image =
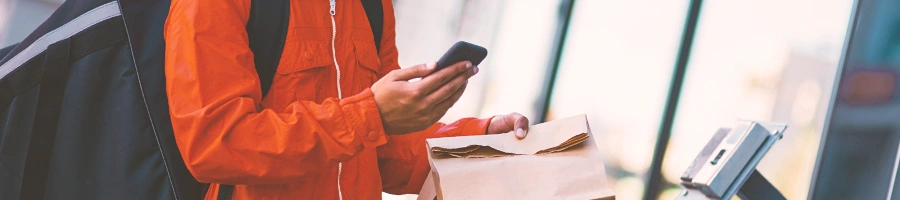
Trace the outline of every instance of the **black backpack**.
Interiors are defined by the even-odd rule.
[[[0,165],[0,199],[199,199],[205,196],[203,186],[187,170],[176,145],[169,116],[165,90],[163,25],[168,14],[170,0],[71,0],[65,2],[43,23],[21,43],[0,49]],[[263,93],[268,92],[284,45],[290,9],[288,0],[254,0],[247,29]],[[361,0],[369,17],[377,49],[380,42],[383,13],[381,0]],[[219,199],[229,199],[233,186],[222,185]]]

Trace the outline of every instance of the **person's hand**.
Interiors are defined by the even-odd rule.
[[[478,68],[465,61],[451,65],[431,75],[435,68],[435,63],[422,64],[407,68],[392,71],[372,85],[371,89],[374,94],[375,101],[379,110],[385,132],[392,135],[399,135],[423,130],[437,122],[447,111],[463,94],[469,78],[473,76],[478,72]],[[422,77],[419,81],[412,82],[408,80]]]
[[[506,133],[515,130],[515,136],[519,139],[523,139],[527,134],[529,126],[529,120],[524,116],[516,112],[505,115],[498,115],[493,118],[488,126],[486,134],[497,134]]]

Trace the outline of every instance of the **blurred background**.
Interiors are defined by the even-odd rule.
[[[731,127],[738,118],[789,123],[788,131],[760,163],[759,170],[789,199],[807,199],[821,158],[823,135],[826,130],[841,70],[842,57],[855,6],[854,0],[768,0],[746,1],[650,0],[627,1],[605,0],[394,0],[397,24],[397,38],[401,67],[437,60],[455,41],[463,40],[484,46],[491,52],[480,67],[481,72],[471,80],[464,96],[441,121],[449,122],[464,117],[485,117],[512,112],[523,113],[535,123],[586,113],[596,137],[600,138],[610,184],[619,199],[673,199],[680,189],[678,178],[716,130],[720,127]],[[6,46],[21,40],[54,10],[63,0],[0,0],[0,45]],[[881,66],[900,62],[898,14],[883,14],[892,20],[880,39],[867,40],[868,44],[885,44],[879,62],[867,64]],[[415,195],[398,196],[385,194],[384,199],[415,199]],[[845,147],[866,146],[862,143]],[[871,80],[867,75],[859,80]]]
[[[432,1],[396,0],[398,42],[402,67],[437,59],[454,41],[463,40],[486,46],[491,53],[480,67],[483,71],[470,84],[463,98],[444,119],[448,121],[469,116],[485,117],[516,111],[538,120],[546,100],[546,121],[586,112],[595,135],[601,138],[609,181],[620,200],[644,199],[655,149],[686,24],[690,0],[645,0],[637,1],[585,0],[575,1],[570,11],[566,12],[569,1],[551,0]],[[680,189],[680,175],[719,127],[732,127],[736,119],[775,121],[791,124],[785,136],[767,155],[759,168],[788,199],[806,199],[816,160],[817,151],[853,6],[853,0],[763,0],[759,1],[704,1],[697,21],[695,34],[669,141],[661,162],[660,196],[646,199],[673,199]],[[567,12],[570,18],[560,45],[559,29]],[[556,76],[551,78],[548,68],[555,68]],[[544,88],[553,85],[549,92]]]

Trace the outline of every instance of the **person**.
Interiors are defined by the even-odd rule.
[[[418,192],[430,170],[425,147],[426,138],[514,132],[520,140],[527,133],[528,119],[517,113],[496,116],[484,119],[466,118],[447,124],[437,122],[462,95],[468,80],[480,70],[468,62],[461,62],[434,73],[435,63],[423,64],[401,69],[398,64],[394,14],[391,0],[382,0],[384,18],[380,50],[376,50],[372,32],[360,0],[299,0],[291,4],[288,29],[282,56],[269,92],[262,97],[259,79],[255,70],[245,25],[248,20],[252,0],[173,0],[165,26],[166,58],[165,62],[166,86],[172,124],[178,146],[188,169],[197,180],[211,184],[205,199],[216,199],[220,184],[234,185],[233,195],[234,199],[380,199],[382,191],[395,194],[412,194]]]

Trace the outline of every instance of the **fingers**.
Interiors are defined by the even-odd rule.
[[[515,134],[518,139],[524,139],[528,133],[529,121],[526,117],[518,113],[512,113],[508,115],[506,119],[511,120],[514,125]]]
[[[477,73],[477,68],[467,61],[463,61],[449,66],[425,77],[419,82],[421,85],[420,91],[425,93],[429,93],[441,87],[446,83],[452,80],[459,74],[468,71],[472,73],[467,78]]]
[[[441,116],[442,116],[460,99],[464,92],[467,85],[468,84],[463,84],[447,98],[434,106],[433,110],[440,112]]]
[[[387,77],[390,77],[392,80],[405,81],[416,78],[423,77],[428,75],[435,69],[436,63],[432,62],[428,62],[430,63],[416,65],[411,67],[395,70],[390,72]]]
[[[461,94],[460,88],[464,88],[467,83],[470,76],[469,74],[459,74],[450,81],[445,84],[441,87],[434,91],[430,94],[424,99],[426,103],[436,104],[440,102],[443,102],[459,91]],[[474,73],[473,70],[470,70],[469,73]]]

